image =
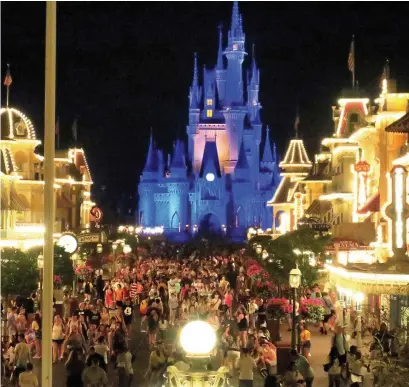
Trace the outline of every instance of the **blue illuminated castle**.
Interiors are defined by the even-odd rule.
[[[263,128],[260,116],[261,105],[259,101],[260,72],[253,54],[251,68],[247,72],[247,88],[243,76],[243,62],[247,54],[245,50],[245,36],[239,11],[238,2],[234,2],[227,47],[223,50],[223,36],[220,28],[219,33],[219,43],[216,66],[211,70],[204,68],[201,86],[196,53],[194,59],[193,80],[189,92],[189,123],[187,127],[187,150],[183,140],[177,140],[174,144],[173,155],[166,158],[162,150],[156,148],[154,140],[151,135],[147,159],[138,188],[140,200],[139,205],[138,223],[145,228],[163,226],[165,231],[194,233],[201,230],[213,232],[224,232],[233,237],[244,236],[248,227],[270,228],[272,224],[272,210],[266,207],[266,202],[271,199],[280,181],[275,145],[272,152],[268,127],[266,130],[264,147],[261,158],[260,150]]]

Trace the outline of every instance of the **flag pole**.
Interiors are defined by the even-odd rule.
[[[10,88],[10,84],[7,84],[6,97],[6,105],[8,109],[9,106],[9,100]],[[7,74],[11,73],[10,72],[10,64],[7,64]]]
[[[44,115],[45,129],[45,136],[44,170],[45,174],[44,199],[44,224],[45,228],[44,243],[44,267],[42,301],[41,299],[42,319],[42,351],[41,374],[41,387],[53,387],[52,372],[52,334],[53,312],[53,274],[54,252],[54,242],[53,237],[54,231],[55,209],[55,194],[54,190],[55,172],[55,133],[56,73],[56,1],[47,1],[46,6],[46,39],[45,62],[45,111]]]
[[[354,34],[352,37],[352,48],[353,62],[352,79],[352,87],[355,91],[355,45]]]

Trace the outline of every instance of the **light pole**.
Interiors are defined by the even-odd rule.
[[[55,175],[55,130],[56,72],[56,1],[50,1],[46,3],[46,26],[45,49],[45,106],[44,121],[45,125],[44,136],[45,140],[44,145],[44,222],[45,229],[44,240],[44,262],[43,293],[41,306],[42,314],[42,338],[41,387],[52,387],[52,334],[53,312],[53,278],[54,256],[54,238],[55,206],[55,193],[54,189]]]
[[[43,275],[44,261],[44,257],[41,253],[37,258],[37,264],[39,271],[39,282],[40,300],[42,303],[42,298],[43,280]]]
[[[116,251],[118,247],[117,243],[113,243],[112,245],[113,255],[113,262],[111,264],[111,280],[114,276],[116,265]]]
[[[297,342],[298,326],[298,322],[296,325],[296,299],[297,289],[299,288],[301,280],[301,272],[298,268],[298,265],[296,268],[291,270],[289,276],[289,284],[292,290],[293,299],[292,320],[292,326],[291,345],[292,349],[296,349]]]
[[[76,296],[77,290],[76,273],[75,275],[76,262],[79,258],[79,255],[76,253],[75,253],[71,255],[70,258],[72,261],[73,269],[74,273],[73,282],[73,293],[72,291],[73,296]]]

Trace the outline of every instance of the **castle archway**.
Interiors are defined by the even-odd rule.
[[[171,221],[171,229],[180,231],[181,227],[180,217],[177,211],[173,214]]]
[[[206,213],[201,219],[199,225],[199,232],[211,234],[221,234],[222,232],[222,226],[219,219],[215,214],[211,213]]]

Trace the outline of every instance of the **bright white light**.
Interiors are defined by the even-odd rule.
[[[212,173],[208,173],[206,176],[206,180],[210,182],[214,181],[215,177],[216,176]]]
[[[215,346],[216,342],[216,334],[211,325],[206,322],[198,320],[190,322],[184,326],[181,332],[180,337],[180,343],[182,347],[188,355],[199,356],[203,356],[207,355],[212,351]]]
[[[289,231],[289,215],[286,213],[284,212],[280,214],[279,219],[279,227],[277,227],[277,231],[278,231],[282,234],[284,234]]]
[[[67,252],[71,254],[75,252],[78,246],[78,241],[74,234],[63,234],[59,239],[57,243],[57,245],[63,248]]]
[[[363,293],[359,292],[358,292],[353,295],[354,300],[358,303],[362,303],[364,301],[365,295]]]
[[[126,254],[130,253],[132,250],[130,246],[128,245],[124,245],[123,248],[123,252]]]

